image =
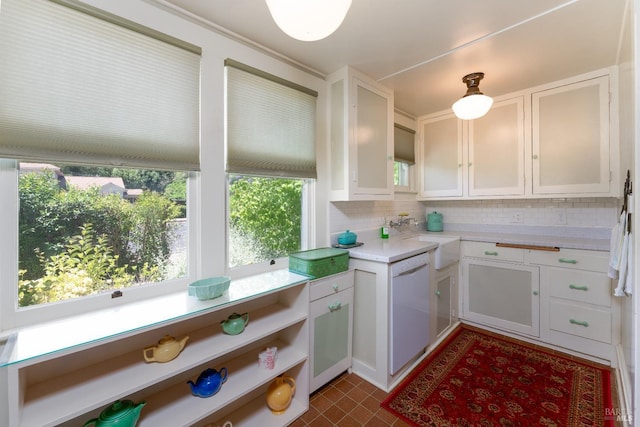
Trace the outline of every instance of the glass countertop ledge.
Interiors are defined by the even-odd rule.
[[[186,289],[180,292],[122,305],[114,308],[98,310],[94,312],[23,328],[10,336],[4,346],[0,345],[0,367],[6,366],[82,345],[114,337],[161,323],[171,321],[218,308],[247,299],[309,281],[308,277],[283,269],[236,280],[232,280],[228,290],[220,297],[208,300],[201,300],[189,295]]]

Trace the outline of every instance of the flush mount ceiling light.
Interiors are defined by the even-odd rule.
[[[476,72],[467,75],[462,78],[462,82],[467,85],[467,91],[465,95],[453,104],[452,109],[457,117],[464,120],[470,120],[482,117],[489,111],[493,103],[493,99],[490,97],[483,94],[479,89],[479,83],[484,77],[484,73],[480,72]]]
[[[291,37],[303,41],[314,41],[322,39],[333,33],[342,23],[351,5],[351,0],[266,0],[267,5],[274,20],[280,29]]]

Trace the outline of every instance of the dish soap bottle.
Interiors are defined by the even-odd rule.
[[[388,239],[389,235],[389,230],[386,218],[385,216],[381,229],[381,236],[379,236],[383,239]]]

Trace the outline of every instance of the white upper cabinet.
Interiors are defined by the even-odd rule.
[[[329,96],[330,175],[331,179],[330,192],[330,200],[335,201],[360,200],[389,200],[393,198],[393,138],[394,132],[393,109],[393,92],[354,69],[346,67],[328,76]]]
[[[458,197],[463,195],[463,146],[462,123],[453,113],[425,119],[419,123],[419,134],[421,138],[421,145],[420,150],[421,154],[420,195],[425,198],[434,197]]]
[[[452,113],[441,115],[428,116],[418,121],[421,144],[421,185],[420,198],[454,198],[503,195],[522,196],[525,190],[524,153],[525,146],[524,129],[524,96],[517,97],[495,102],[490,112],[482,118],[471,121],[460,120]]]
[[[469,189],[467,193],[471,196],[524,195],[525,190],[524,171],[524,96],[519,96],[514,98],[495,102],[491,110],[483,117],[468,122],[468,181]]]
[[[419,166],[421,178],[418,199],[451,199],[575,197],[619,197],[620,177],[616,100],[617,82],[616,68],[609,68],[499,97],[489,112],[481,118],[469,121],[461,121],[448,111],[417,118],[421,153]]]
[[[533,194],[565,194],[570,193],[591,195],[596,194],[609,195],[610,188],[609,137],[609,76],[601,77],[538,92],[532,93],[533,145]]]

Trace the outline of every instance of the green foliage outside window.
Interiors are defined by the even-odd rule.
[[[172,221],[180,216],[180,207],[162,194],[146,190],[133,204],[117,195],[101,195],[97,188],[82,190],[72,187],[65,190],[60,187],[55,177],[48,173],[27,173],[20,176],[19,185],[20,208],[19,217],[19,306],[51,302],[148,282],[155,282],[171,278],[168,273],[171,245],[173,238]]]
[[[301,249],[302,203],[302,192],[304,181],[296,179],[268,178],[233,175],[230,177],[229,200],[230,259],[229,263],[231,267],[255,263],[286,256]]]

